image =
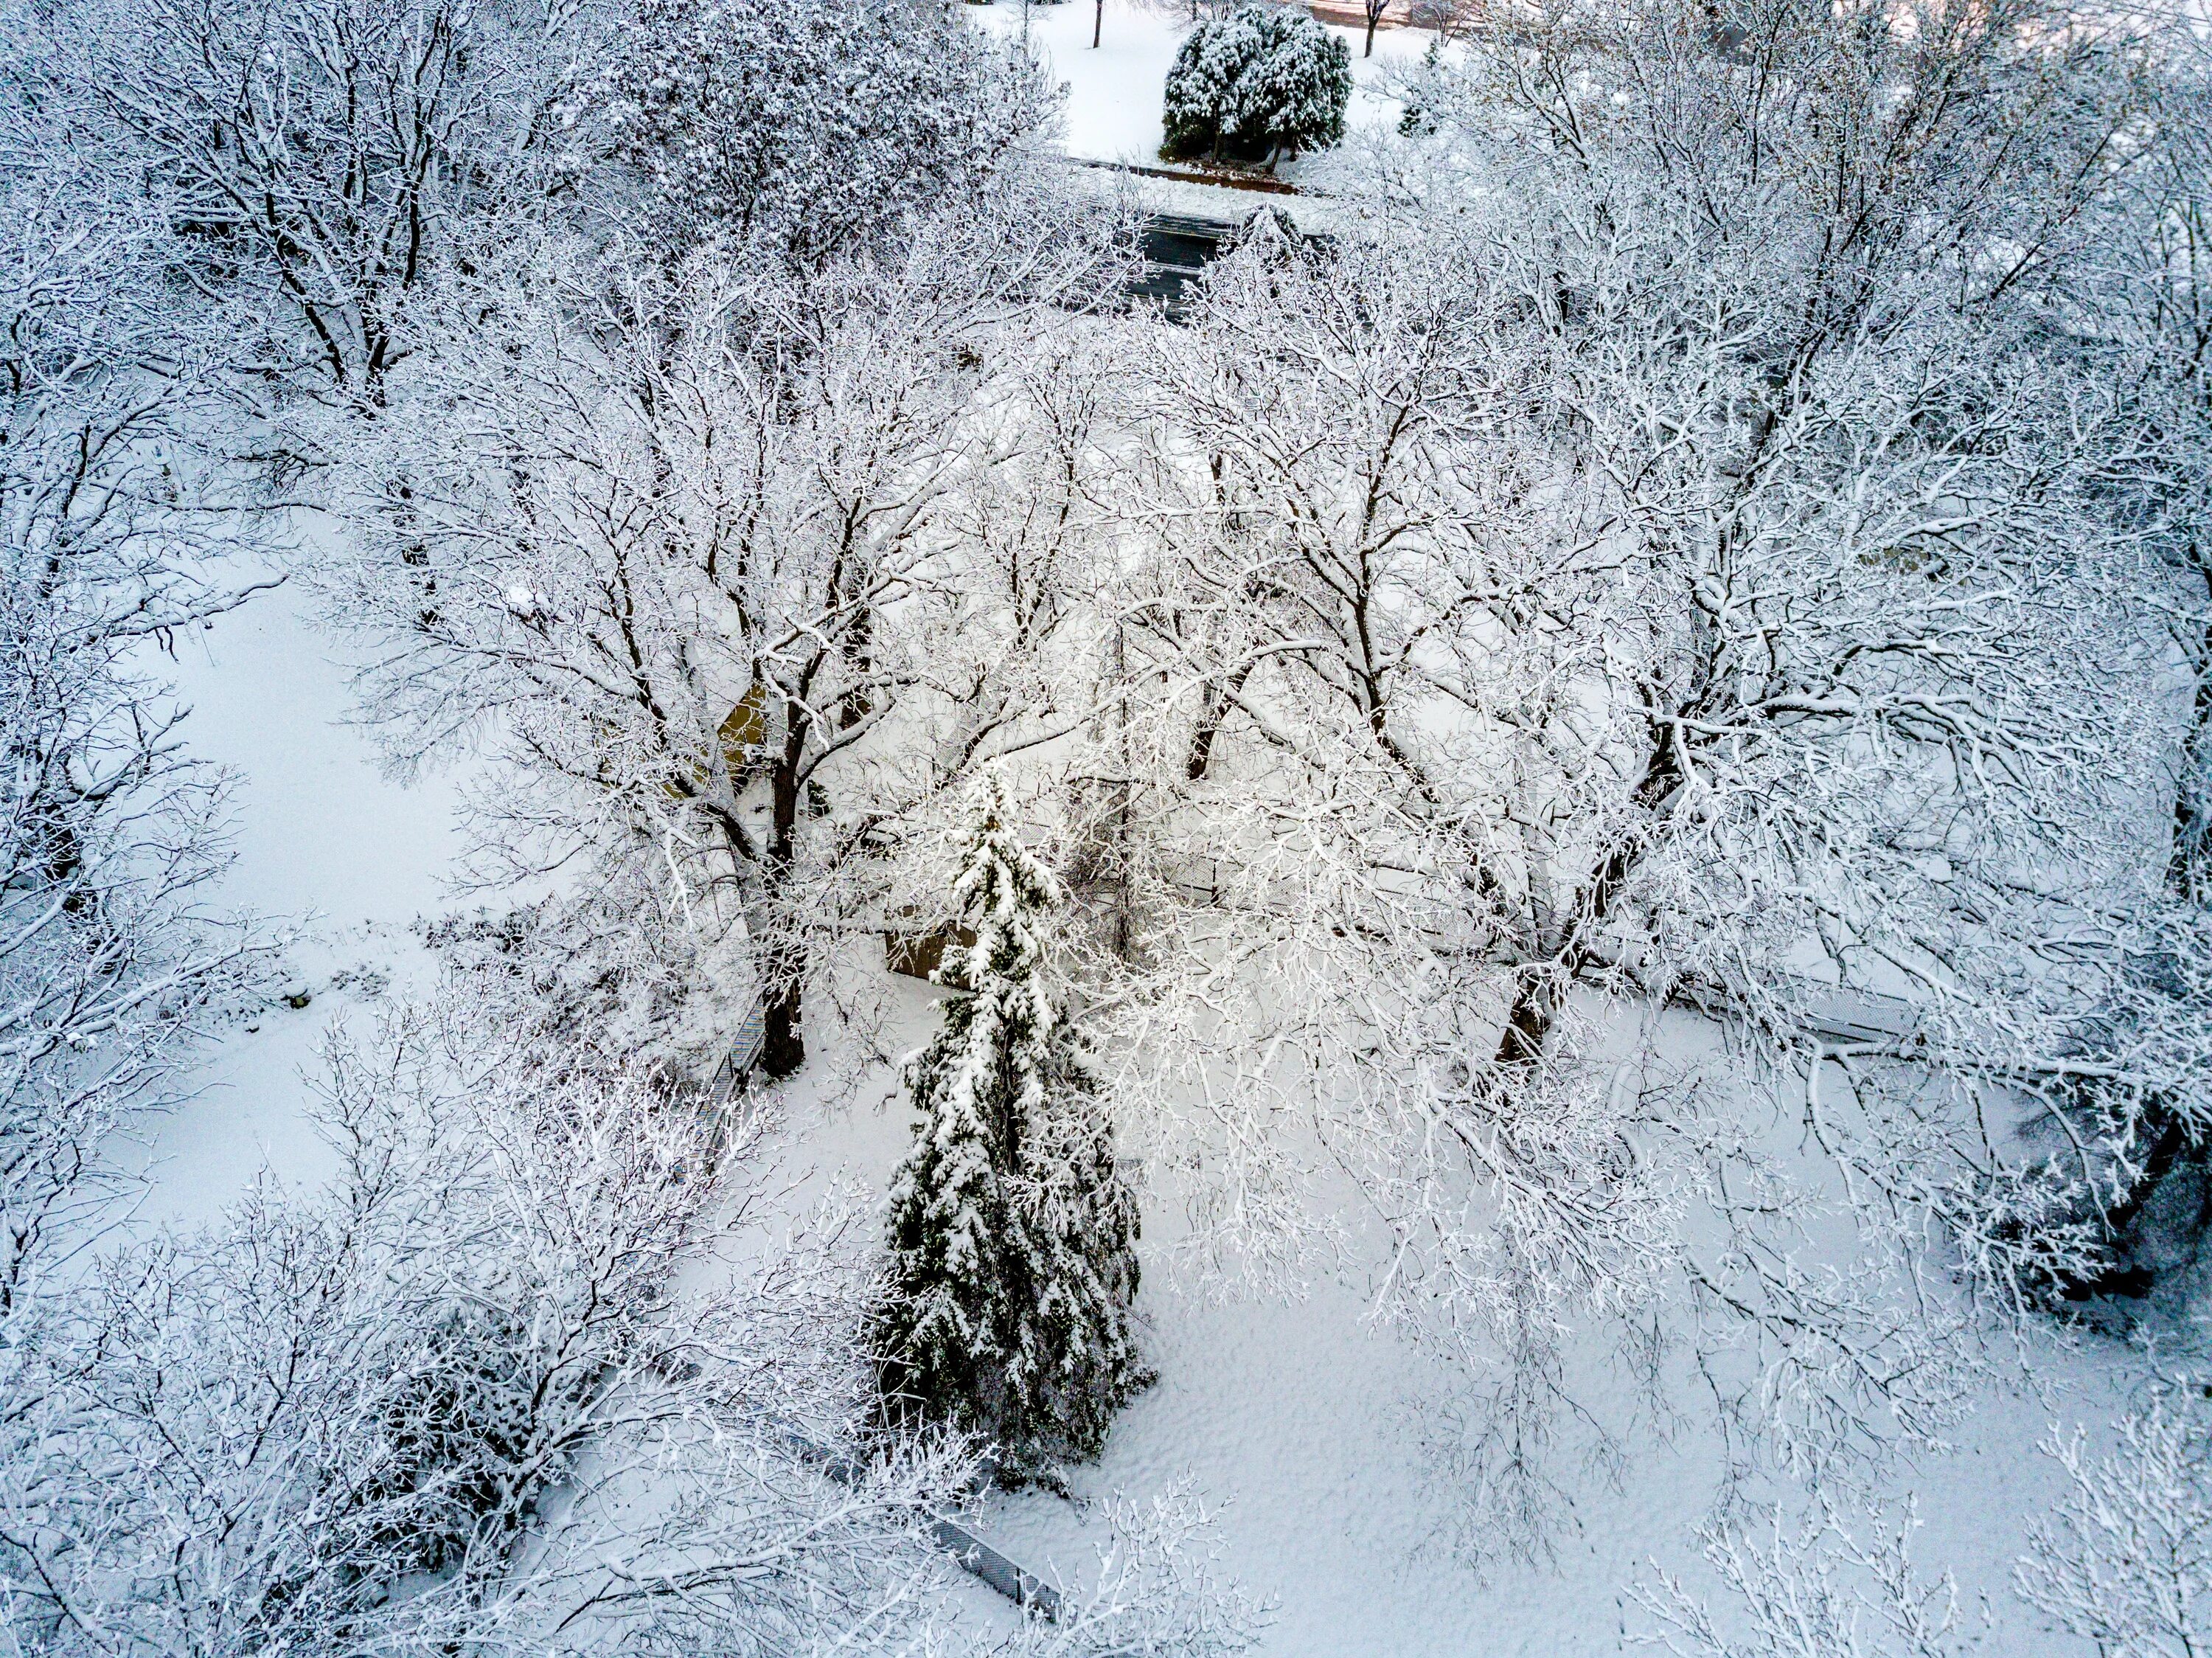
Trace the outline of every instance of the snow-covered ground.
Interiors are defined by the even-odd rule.
[[[1662,1566],[1692,1586],[1706,1581],[1693,1533],[1715,1494],[1718,1463],[1711,1443],[1688,1431],[1672,1444],[1639,1443],[1621,1488],[1567,1474],[1577,1509],[1547,1565],[1468,1564],[1461,1552],[1455,1494],[1441,1482],[1422,1434],[1450,1393],[1449,1377],[1389,1332],[1375,1329],[1349,1282],[1322,1283],[1297,1301],[1218,1298],[1206,1284],[1177,1289],[1152,1271],[1139,1300],[1158,1383],[1127,1409],[1098,1466],[1074,1472],[1075,1503],[1038,1490],[992,1499],[982,1531],[996,1547],[1048,1578],[1080,1585],[1106,1534],[1098,1502],[1115,1493],[1139,1499],[1180,1486],[1215,1509],[1223,1570],[1275,1611],[1264,1651],[1276,1658],[1573,1658],[1622,1652],[1642,1622],[1624,1602],[1629,1588]],[[1916,1498],[1922,1523],[1913,1556],[1931,1576],[1954,1572],[1972,1623],[1986,1602],[2007,1658],[2081,1658],[2086,1648],[2041,1631],[2007,1587],[2028,1524],[2059,1492],[2057,1468],[2033,1449],[2051,1421],[2041,1397],[1998,1384],[1978,1400],[1948,1453],[1902,1472],[1891,1495]],[[884,1078],[854,1101],[823,1107],[803,1079],[786,1092],[787,1155],[818,1176],[835,1168],[881,1192],[906,1145],[908,1120]],[[2080,1351],[2039,1353],[2039,1378],[2061,1419],[2098,1427],[2118,1414],[2131,1364],[2102,1344]],[[901,980],[887,1047],[920,1046],[934,1017],[933,992]],[[1145,1258],[1156,1262],[1179,1230],[1178,1204],[1147,1193]]]
[[[1025,7],[1013,0],[996,0],[969,13],[981,27],[1013,36],[1024,33],[1049,74],[1067,88],[1063,145],[1071,157],[1158,166],[1164,79],[1189,25],[1188,11],[1122,0],[1106,0],[1099,46],[1092,48],[1095,7],[1085,0]],[[1395,125],[1402,107],[1386,88],[1389,76],[1417,62],[1433,39],[1430,31],[1406,28],[1378,30],[1372,58],[1362,58],[1364,32],[1328,26],[1348,42],[1352,56],[1354,89],[1346,125]],[[1291,162],[1283,171],[1295,179],[1303,163]]]
[[[1580,1529],[1562,1537],[1555,1569],[1498,1568],[1486,1581],[1453,1557],[1449,1496],[1434,1480],[1417,1428],[1444,1380],[1390,1334],[1369,1327],[1352,1288],[1327,1284],[1296,1304],[1227,1301],[1174,1289],[1154,1271],[1141,1301],[1158,1384],[1128,1409],[1100,1466],[1078,1475],[1079,1494],[1143,1496],[1182,1483],[1217,1507],[1224,1568],[1277,1610],[1266,1651],[1286,1658],[1334,1658],[1351,1654],[1555,1658],[1622,1649],[1624,1588],[1654,1563],[1695,1568],[1692,1530],[1712,1490],[1712,1457],[1695,1437],[1641,1450],[1620,1492],[1590,1481],[1580,1493]],[[276,1006],[220,1046],[199,1099],[161,1128],[153,1215],[198,1219],[232,1198],[265,1166],[289,1181],[313,1180],[323,1164],[300,1115],[318,1039],[332,1017],[358,1016],[385,979],[401,994],[427,964],[410,923],[455,903],[445,883],[459,850],[455,780],[437,775],[405,787],[383,773],[368,735],[352,724],[343,649],[308,624],[306,596],[290,586],[262,596],[179,649],[176,675],[192,708],[191,742],[240,772],[234,898],[265,911],[313,917],[293,963],[313,999],[302,1010]],[[2033,1451],[2048,1417],[2037,1400],[1994,1388],[1962,1429],[1960,1447],[1900,1484],[1917,1494],[1925,1526],[1916,1553],[1930,1569],[1955,1570],[1969,1606],[1985,1595],[1998,1616],[1997,1650],[2022,1658],[2070,1658],[2074,1644],[2040,1635],[2005,1584],[2027,1523],[2057,1489],[2051,1467]],[[886,1068],[855,1095],[824,1104],[820,1063],[782,1089],[775,1155],[800,1181],[793,1201],[840,1174],[881,1193],[908,1136]],[[1062,1498],[1032,1493],[994,1500],[984,1527],[989,1539],[1031,1569],[1080,1580],[1102,1527]],[[2061,1415],[2097,1424],[2112,1417],[2128,1368],[2106,1347],[2056,1362]],[[935,993],[896,979],[888,1051],[918,1046],[934,1016]],[[1173,1239],[1176,1206],[1154,1196],[1146,1217],[1148,1256]]]
[[[198,1097],[155,1130],[149,1219],[206,1220],[264,1170],[287,1183],[313,1182],[331,1167],[325,1149],[302,1122],[320,1041],[333,1020],[359,1016],[380,997],[419,983],[429,962],[413,923],[450,906],[447,881],[460,851],[459,779],[447,771],[403,787],[385,775],[370,735],[354,723],[349,667],[330,638],[310,625],[310,597],[291,580],[176,643],[174,663],[161,665],[191,711],[186,728],[192,751],[234,773],[232,849],[235,858],[219,900],[296,924],[301,932],[287,957],[283,990],[311,998],[298,1009],[279,999],[232,1033],[204,1070]]]
[[[1277,1612],[1266,1651],[1286,1658],[1601,1654],[1624,1647],[1626,1589],[1656,1564],[1698,1581],[1692,1531],[1714,1489],[1713,1448],[1694,1434],[1639,1448],[1620,1490],[1586,1479],[1552,1568],[1494,1565],[1485,1578],[1455,1555],[1453,1493],[1440,1487],[1420,1432],[1451,1384],[1431,1362],[1364,1318],[1356,1272],[1293,1303],[1220,1299],[1150,1273],[1140,1306],[1158,1384],[1130,1406],[1098,1467],[1077,1473],[1078,1496],[1146,1496],[1183,1484],[1217,1509],[1224,1568]],[[449,887],[461,850],[459,779],[446,771],[404,784],[387,774],[354,714],[343,644],[311,625],[308,595],[290,583],[179,642],[173,674],[191,711],[187,741],[238,774],[230,900],[302,925],[288,965],[304,1007],[277,1002],[233,1031],[208,1060],[199,1095],[155,1130],[149,1219],[205,1219],[264,1171],[293,1183],[313,1182],[328,1165],[303,1119],[325,1032],[422,983],[430,962],[413,930],[418,919],[475,903]],[[2051,1399],[1993,1385],[1959,1432],[1957,1449],[1906,1472],[1895,1490],[1917,1496],[1924,1525],[1915,1553],[1929,1570],[1954,1570],[1970,1608],[1986,1597],[1999,1631],[1991,1649],[2021,1658],[2069,1658],[2082,1648],[2040,1631],[2006,1583],[2027,1524],[2058,1489],[2055,1469],[2033,1450],[2052,1415],[2098,1425],[2116,1414],[2132,1372],[2125,1356],[2102,1344],[2045,1358]],[[1157,158],[1163,80],[1186,25],[1169,12],[1108,0],[1101,47],[1091,49],[1091,6],[1079,3],[1029,9],[1030,43],[1068,88],[1065,144],[1073,157],[1151,165]],[[841,1175],[880,1195],[907,1141],[907,1122],[884,1067],[854,1097],[822,1098],[831,1067],[819,1062],[778,1092],[784,1124],[773,1147],[796,1202]],[[1102,1529],[1094,1509],[1043,1493],[994,1498],[986,1515],[988,1538],[1031,1570],[1079,1580]],[[1355,58],[1354,124],[1396,119],[1382,80],[1427,48],[1426,34],[1401,29],[1379,34],[1374,59]],[[884,1045],[894,1053],[920,1045],[934,1017],[935,994],[901,979]],[[1178,1226],[1170,1195],[1148,1198],[1146,1253],[1156,1259]],[[1158,199],[1204,211],[1217,196],[1246,208],[1267,199],[1175,183]],[[974,14],[982,27],[1023,29],[1023,8],[1002,0]]]

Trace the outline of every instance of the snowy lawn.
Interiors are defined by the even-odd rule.
[[[1498,1565],[1481,1574],[1455,1556],[1455,1496],[1437,1478],[1424,1429],[1449,1397],[1449,1378],[1390,1333],[1373,1328],[1351,1283],[1325,1283],[1296,1303],[1215,1296],[1207,1285],[1171,1286],[1157,1264],[1180,1229],[1177,1203],[1155,1189],[1146,1195],[1146,1283],[1139,1301],[1148,1356],[1160,1377],[1121,1417],[1099,1466],[1074,1471],[1075,1503],[1039,1490],[993,1498],[981,1529],[989,1542],[1048,1580],[1084,1584],[1107,1532],[1097,1504],[1115,1494],[1139,1500],[1182,1487],[1216,1510],[1223,1570],[1276,1612],[1263,1651],[1278,1658],[1577,1658],[1622,1652],[1638,1622],[1624,1595],[1657,1564],[1695,1586],[1706,1582],[1693,1533],[1714,1494],[1716,1448],[1691,1432],[1672,1445],[1639,1444],[1620,1491],[1594,1477],[1565,1476],[1578,1508],[1550,1566]],[[1906,1473],[1898,1490],[1916,1494],[1923,1522],[1913,1555],[1931,1576],[1953,1570],[1970,1609],[1986,1597],[2008,1658],[2075,1658],[2087,1650],[2063,1637],[2034,1635],[2035,1617],[2009,1594],[2009,1573],[2030,1519],[2046,1509],[2063,1483],[2035,1448],[2049,1420],[2041,1400],[1993,1386],[1959,1434],[1956,1450]],[[789,1167],[812,1192],[836,1170],[880,1193],[906,1148],[910,1115],[884,1076],[849,1103],[822,1105],[811,1072],[778,1090]],[[2118,1414],[2132,1367],[2111,1346],[2044,1357],[2043,1375],[2059,1379],[2055,1415],[2097,1425]],[[920,1046],[933,1027],[936,993],[900,979],[884,1043],[893,1052]]]
[[[1094,4],[1072,0],[1066,3],[1028,6],[1025,22],[1031,46],[1050,75],[1067,88],[1063,144],[1070,156],[1158,166],[1164,79],[1189,22],[1186,14],[1122,0],[1106,0],[1100,46],[1093,50]],[[1431,32],[1409,28],[1378,30],[1372,58],[1361,58],[1364,31],[1330,26],[1351,46],[1354,84],[1346,128],[1395,124],[1402,106],[1382,88],[1389,74],[1417,63],[1431,40]],[[980,27],[1017,36],[1024,28],[1024,7],[1008,0],[970,10]],[[1302,164],[1291,162],[1281,170],[1295,179]]]
[[[1219,1300],[1150,1273],[1140,1302],[1149,1356],[1161,1377],[1118,1424],[1102,1466],[1077,1473],[1079,1495],[1146,1497],[1183,1484],[1218,1509],[1224,1567],[1278,1610],[1266,1651],[1292,1658],[1347,1654],[1578,1655],[1621,1649],[1623,1589],[1655,1559],[1677,1570],[1696,1565],[1691,1531],[1711,1491],[1711,1459],[1695,1441],[1644,1451],[1618,1495],[1592,1479],[1580,1488],[1580,1531],[1561,1538],[1556,1571],[1504,1567],[1486,1581],[1452,1557],[1451,1509],[1419,1438],[1425,1407],[1443,1399],[1444,1378],[1391,1335],[1369,1326],[1352,1287],[1330,1283],[1297,1304]],[[304,595],[290,587],[264,596],[179,648],[177,670],[198,749],[240,771],[234,899],[313,920],[292,959],[307,1008],[274,1007],[224,1043],[210,1064],[204,1095],[160,1129],[154,1217],[204,1219],[265,1167],[289,1181],[313,1181],[325,1165],[301,1116],[318,1041],[331,1018],[360,1015],[384,978],[403,993],[428,963],[410,924],[453,902],[443,884],[459,851],[454,780],[438,776],[404,788],[381,773],[366,735],[349,723],[345,667],[303,615]],[[1914,1478],[1926,1522],[1917,1555],[1996,1605],[2008,1655],[2062,1656],[2079,1649],[2056,1637],[2037,1645],[2005,1580],[2026,1522],[2057,1489],[2051,1467],[2032,1451],[2046,1417],[2036,1402],[1994,1390],[1951,1454]],[[775,1094],[787,1124],[775,1139],[793,1212],[841,1176],[880,1195],[907,1143],[908,1118],[882,1068],[850,1102],[823,1104],[827,1055]],[[1030,1569],[1080,1582],[1103,1526],[1061,1498],[1031,1493],[993,1500],[985,1528],[990,1539]],[[2097,1423],[2114,1412],[2125,1366],[2094,1349],[2060,1367],[2077,1386],[2060,1415]],[[900,978],[884,1042],[893,1053],[920,1045],[935,1020],[936,992]],[[1147,1202],[1146,1255],[1153,1263],[1176,1231],[1176,1205],[1152,1193]]]
[[[331,639],[308,624],[309,597],[294,580],[176,642],[175,662],[160,664],[191,710],[185,734],[194,753],[233,771],[233,867],[218,899],[299,924],[283,989],[310,997],[299,1009],[279,999],[232,1033],[205,1065],[199,1097],[155,1129],[151,1153],[158,1169],[146,1213],[152,1220],[209,1220],[264,1169],[288,1183],[313,1183],[333,1166],[302,1119],[322,1038],[333,1019],[358,1015],[380,996],[421,984],[430,960],[412,928],[453,905],[446,883],[461,851],[459,780],[446,772],[404,787],[384,774],[370,737],[352,724],[349,670]]]
[[[1695,1439],[1641,1449],[1620,1493],[1592,1478],[1577,1484],[1579,1528],[1560,1537],[1556,1570],[1500,1567],[1486,1580],[1454,1558],[1450,1494],[1436,1481],[1420,1425],[1445,1395],[1445,1378],[1389,1333],[1371,1328],[1352,1283],[1329,1283],[1297,1303],[1230,1300],[1169,1283],[1155,1265],[1178,1230],[1177,1204],[1155,1191],[1146,1204],[1145,1341],[1160,1378],[1118,1423],[1101,1466],[1077,1472],[1078,1496],[1144,1498],[1182,1484],[1217,1508],[1224,1569],[1277,1608],[1266,1652],[1290,1658],[1372,1654],[1413,1658],[1564,1658],[1622,1650],[1624,1590],[1655,1561],[1699,1581],[1692,1531],[1712,1491],[1713,1456]],[[220,1046],[198,1100],[161,1126],[153,1218],[205,1219],[265,1167],[290,1182],[313,1181],[327,1165],[301,1118],[318,1041],[332,1018],[362,1017],[375,994],[404,993],[429,965],[411,924],[453,904],[445,885],[459,850],[455,780],[441,775],[404,787],[383,774],[366,735],[349,723],[346,669],[332,642],[307,624],[304,594],[288,586],[179,645],[176,669],[198,751],[239,771],[234,899],[313,920],[291,959],[308,1007],[274,1006]],[[1960,1448],[1910,1478],[1926,1522],[1915,1554],[1930,1571],[1955,1570],[1968,1604],[1989,1597],[2008,1655],[2067,1658],[2081,1649],[2055,1636],[2039,1642],[2006,1581],[2027,1523],[2057,1490],[2053,1468],[2033,1450],[2048,1418],[2039,1402],[1995,1388],[1961,1432]],[[908,1115],[879,1064],[855,1094],[824,1102],[835,1066],[827,1040],[813,1065],[773,1094],[785,1122],[772,1143],[787,1211],[797,1214],[841,1179],[880,1196],[907,1144]],[[1079,1583],[1104,1530],[1095,1511],[1034,1491],[992,1500],[983,1528],[988,1539],[1032,1570]],[[2047,1365],[2069,1385],[2055,1414],[2097,1424],[2116,1414],[2130,1367],[2102,1346]],[[936,1018],[937,992],[894,978],[883,1048],[896,1054],[921,1045]]]

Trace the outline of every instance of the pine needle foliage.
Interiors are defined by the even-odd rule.
[[[1352,84],[1348,46],[1304,11],[1295,8],[1245,4],[1232,13],[1201,21],[1185,39],[1164,84],[1163,157],[1273,162],[1278,156],[1334,146],[1342,140]]]
[[[1115,1167],[1111,1136],[1082,1035],[1045,986],[1042,931],[1066,902],[1059,883],[1006,826],[994,788],[965,853],[953,893],[974,945],[950,949],[939,980],[965,979],[972,992],[946,1004],[942,1028],[908,1064],[902,1080],[921,1119],[892,1187],[889,1228],[893,1283],[877,1329],[886,1415],[899,1428],[946,1424],[994,1445],[1000,1484],[1054,1483],[1061,1464],[1096,1459],[1118,1410],[1150,1380],[1135,1352],[1130,1311],[1139,1283],[1137,1201]]]

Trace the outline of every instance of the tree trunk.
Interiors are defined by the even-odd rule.
[[[1557,993],[1546,966],[1525,966],[1516,971],[1515,994],[1493,1061],[1494,1067],[1527,1069],[1540,1060],[1557,1014]]]
[[[794,1074],[805,1063],[805,1049],[800,1023],[800,995],[796,982],[770,983],[763,993],[763,1043],[760,1062],[763,1071],[769,1077],[778,1079]]]
[[[793,920],[782,912],[790,898],[791,874],[795,863],[795,838],[803,783],[799,767],[805,741],[804,711],[786,701],[784,745],[771,771],[771,823],[765,849],[763,875],[769,899],[767,936],[757,941],[763,1017],[763,1070],[772,1078],[782,1078],[798,1070],[806,1058],[801,1020],[802,952],[793,935]]]
[[[872,612],[864,610],[849,631],[842,652],[848,670],[856,681],[863,681],[872,667]],[[841,696],[837,722],[839,731],[850,730],[873,710],[872,698],[857,683]]]
[[[1186,779],[1194,782],[1204,779],[1209,769],[1211,758],[1221,726],[1233,700],[1240,692],[1253,670],[1249,663],[1234,673],[1225,685],[1211,687],[1206,697],[1204,712],[1192,739],[1186,759]]]
[[[1527,1069],[1540,1060],[1567,984],[1595,960],[1589,936],[1606,921],[1612,905],[1625,888],[1647,845],[1633,821],[1601,859],[1589,880],[1577,892],[1569,911],[1568,930],[1557,954],[1551,961],[1525,966],[1517,971],[1515,995],[1493,1062],[1494,1066]],[[1669,725],[1657,728],[1644,777],[1630,798],[1638,814],[1656,810],[1674,790],[1681,777]]]
[[[1382,8],[1373,3],[1366,5],[1367,24],[1363,58],[1371,58],[1377,26],[1382,14]]]
[[[1103,0],[1095,0],[1093,50],[1099,48],[1103,30]]]

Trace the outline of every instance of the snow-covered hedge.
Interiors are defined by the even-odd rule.
[[[1279,155],[1332,145],[1341,139],[1352,83],[1348,46],[1303,10],[1247,4],[1229,15],[1201,21],[1183,42],[1165,82],[1162,155],[1172,159],[1198,155],[1272,161]]]

